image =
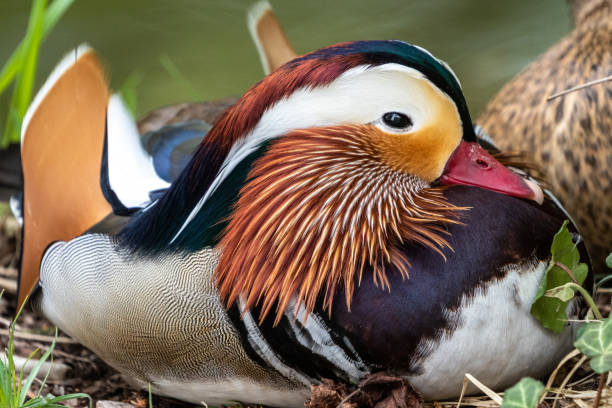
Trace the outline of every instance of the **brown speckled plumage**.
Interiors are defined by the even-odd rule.
[[[612,249],[612,82],[597,85],[548,101],[547,97],[564,90],[612,74],[612,0],[579,0],[572,3],[572,13],[576,27],[573,31],[525,69],[504,87],[488,105],[478,122],[494,139],[502,150],[521,150],[543,169],[552,189],[575,220],[589,247],[594,264],[602,268],[604,258]]]

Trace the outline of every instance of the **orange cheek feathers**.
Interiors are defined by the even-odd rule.
[[[390,134],[377,129],[377,137],[382,161],[392,168],[401,172],[414,175],[428,182],[435,180],[441,175],[448,159],[461,141],[461,134],[458,126],[454,129],[449,126],[428,126],[418,131],[406,134]]]

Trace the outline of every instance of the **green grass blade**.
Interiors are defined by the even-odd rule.
[[[38,397],[28,401],[28,402],[19,408],[41,408],[60,407],[64,408],[66,406],[57,403],[65,401],[69,400],[81,398],[89,400],[89,405],[92,406],[92,400],[90,396],[84,393],[74,393],[50,398]]]
[[[128,109],[134,118],[136,116],[138,99],[137,95],[138,95],[137,89],[141,82],[142,82],[143,76],[139,71],[134,71],[128,75],[119,88],[119,93],[125,104]]]
[[[51,371],[51,366],[50,366],[45,375],[44,379],[43,379],[38,392],[37,396],[41,396],[41,393]],[[50,357],[51,361],[51,364],[53,364],[53,357],[52,353]],[[57,337],[57,327],[55,336]]]
[[[20,120],[13,133],[12,142],[18,142],[20,138],[21,119],[25,114],[31,99],[38,62],[39,49],[42,38],[42,28],[46,5],[47,0],[35,0],[30,22],[32,28],[28,27],[28,32],[31,32],[23,62],[22,71],[18,76],[15,86],[17,93],[17,99],[15,107],[17,110]]]
[[[6,407],[18,407],[19,397],[19,392],[21,384],[17,382],[17,376],[15,375],[14,356],[14,332],[16,323],[22,312],[23,308],[27,301],[27,297],[17,312],[15,317],[12,322],[9,329],[9,335],[7,351],[7,365],[8,377],[6,387],[8,390],[6,394],[7,403]]]
[[[172,79],[178,84],[184,87],[186,92],[188,93],[193,100],[198,100],[200,99],[198,94],[195,90],[195,88],[190,80],[182,73],[178,67],[171,58],[167,55],[163,54],[159,58],[160,63],[165,70]]]
[[[83,393],[72,393],[74,394],[69,394],[61,396],[58,396],[48,400],[48,402],[53,403],[62,402],[67,400],[76,399],[88,399],[91,407],[92,401],[91,397],[87,394]]]
[[[9,330],[8,348],[7,352],[8,366],[8,370],[10,377],[10,388],[9,395],[13,396],[12,401],[16,404],[18,396],[17,391],[17,379],[15,374],[14,357],[14,335],[15,325],[18,317],[22,310],[19,310],[17,315],[13,321]]]
[[[32,369],[30,373],[26,379],[20,394],[20,400],[22,405],[27,395],[27,392],[31,386],[31,385],[35,378],[43,363],[48,359],[52,352],[55,346],[57,337],[57,330],[56,328],[55,336],[51,344],[47,350]]]
[[[0,147],[5,147],[11,142],[17,142],[20,138],[20,133],[21,119],[27,109],[31,96],[38,57],[38,52],[39,46],[42,36],[42,27],[46,4],[46,0],[34,0],[30,16],[26,35],[23,41],[23,52],[20,70],[16,78],[9,110],[9,114],[5,125],[5,129]]]
[[[72,4],[74,0],[54,0],[48,7],[44,17],[43,26],[43,37],[46,37],[49,32],[53,29],[59,20],[64,14],[67,10]]]
[[[0,359],[0,406],[5,407],[10,406],[8,399],[10,395],[12,377],[12,373],[9,371],[8,364],[7,360],[5,365],[4,359]]]
[[[32,360],[33,357],[37,354],[40,349],[36,348],[35,350],[31,352],[27,358],[25,363],[20,371],[19,376],[19,387],[21,387],[23,383],[23,375],[25,371],[25,367],[27,366],[28,362]],[[19,394],[19,405],[23,404],[26,398],[22,399],[21,398],[21,394],[23,390],[22,388],[18,388],[18,390],[17,394]],[[27,390],[26,388],[26,392],[27,394]]]
[[[0,94],[4,91],[15,77],[19,71],[23,63],[23,57],[25,53],[25,49],[22,42],[13,53],[9,59],[5,64],[0,72]]]
[[[0,94],[4,91],[14,79],[14,87],[6,122],[4,132],[0,138],[0,148],[6,148],[10,142],[16,143],[20,141],[21,123],[31,99],[34,84],[40,46],[48,34],[55,26],[61,17],[75,0],[55,0],[46,8],[47,0],[34,0],[26,33],[24,37],[0,72]]]
[[[153,408],[152,397],[151,387],[151,383],[148,383],[148,408]]]
[[[0,72],[0,93],[2,93],[16,76],[20,70],[23,63],[23,58],[25,54],[24,39],[19,44],[7,61]],[[45,39],[47,35],[55,26],[59,20],[75,0],[54,0],[49,6],[44,16],[42,27],[42,38]]]

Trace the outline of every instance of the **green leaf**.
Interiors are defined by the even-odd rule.
[[[502,408],[536,408],[538,401],[545,389],[544,385],[540,381],[527,377],[525,377],[512,387],[508,389],[504,392],[504,398],[502,404]]]
[[[612,268],[612,253],[611,253],[607,256],[606,260],[606,264],[608,268]]]
[[[572,269],[578,265],[579,259],[579,253],[572,240],[571,235],[567,227],[569,222],[567,219],[554,237],[551,247],[551,252],[553,259],[567,266]]]
[[[574,281],[572,275],[580,286],[583,283],[588,273],[588,268],[586,264],[580,262],[580,255],[567,228],[568,222],[567,219],[554,237],[551,247],[552,258],[539,287],[531,309],[532,315],[540,321],[543,326],[556,332],[561,332],[565,329],[566,311],[568,303],[574,295],[575,290],[570,288],[554,290]],[[572,276],[562,267],[557,264],[562,264],[570,271]]]
[[[577,338],[574,344],[581,352],[591,358],[590,364],[594,371],[601,374],[612,370],[612,321],[609,317],[601,321],[596,321],[583,324],[578,330]]]
[[[569,283],[552,289],[547,290],[544,294],[544,296],[552,298],[556,298],[564,302],[566,302],[570,300],[574,297],[575,291],[572,287],[573,281]]]

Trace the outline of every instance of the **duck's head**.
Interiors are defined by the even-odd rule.
[[[365,268],[373,269],[373,278],[383,286],[388,285],[385,270],[391,265],[408,277],[409,264],[400,247],[409,242],[428,246],[442,254],[446,246],[444,224],[456,222],[461,209],[445,201],[441,185],[466,184],[532,200],[541,200],[541,190],[503,166],[477,144],[471,120],[459,82],[450,68],[423,49],[400,41],[365,41],[339,44],[307,54],[284,65],[252,88],[223,116],[211,131],[201,149],[213,146],[223,160],[206,193],[210,198],[216,188],[227,181],[235,169],[249,160],[248,174],[242,186],[219,244],[222,254],[215,273],[221,297],[230,304],[240,300],[246,308],[261,302],[264,317],[275,306],[278,320],[286,308],[295,302],[311,311],[318,299],[322,299],[328,308],[335,293],[343,284],[349,306],[354,285],[358,283]]]

